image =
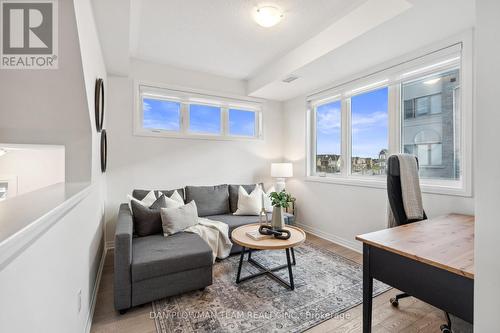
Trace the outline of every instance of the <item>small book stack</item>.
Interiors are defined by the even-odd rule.
[[[246,232],[246,235],[252,239],[258,241],[260,240],[273,238],[273,235],[266,235],[260,234],[258,230],[254,230],[256,231],[250,231]]]

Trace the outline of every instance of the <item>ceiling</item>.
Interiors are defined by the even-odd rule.
[[[153,64],[164,64],[176,68],[212,74],[233,79],[244,84],[249,96],[284,101],[299,95],[306,94],[349,76],[441,40],[474,25],[474,0],[271,0],[284,10],[284,20],[272,28],[262,28],[252,20],[252,10],[259,4],[270,3],[253,0],[94,0],[93,5],[107,69],[109,74],[130,75],[130,60],[134,58]],[[288,83],[281,82],[292,74],[299,76],[298,80]]]
[[[315,35],[356,6],[365,0],[348,1],[342,0],[274,0],[285,12],[283,21],[271,28],[264,28],[253,22],[252,13],[258,2],[249,0],[150,0],[140,2],[140,10],[135,14],[138,20],[135,27],[137,40],[131,56],[144,60],[181,67],[238,79],[245,79],[265,65]]]

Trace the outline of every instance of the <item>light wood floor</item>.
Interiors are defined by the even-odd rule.
[[[373,332],[420,332],[425,333],[440,332],[439,326],[445,322],[443,312],[427,304],[412,298],[401,300],[399,308],[393,308],[389,302],[389,298],[400,292],[393,289],[373,299]],[[126,333],[156,333],[154,319],[150,319],[151,304],[131,309],[125,315],[120,315],[114,310],[113,301],[113,252],[109,251],[107,255],[101,279],[91,331],[93,333],[115,332]],[[360,305],[345,313],[344,318],[340,319],[331,319],[309,330],[310,333],[327,332],[362,332],[362,306]],[[338,254],[361,263],[363,258],[359,253],[309,234],[307,236],[309,241],[322,246]]]

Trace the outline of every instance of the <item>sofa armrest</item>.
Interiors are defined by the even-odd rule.
[[[120,207],[116,226],[114,242],[114,301],[116,310],[123,310],[131,307],[131,273],[132,251],[133,225],[133,219],[128,204],[121,204]]]

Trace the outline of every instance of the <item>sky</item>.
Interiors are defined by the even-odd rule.
[[[351,100],[352,146],[352,156],[357,157],[368,157],[377,158],[380,151],[388,148],[388,131],[387,126],[388,118],[387,114],[388,106],[388,89],[387,87],[353,96]],[[340,125],[341,121],[340,110],[340,101],[336,101],[317,107],[317,154],[340,154]]]
[[[144,128],[178,131],[180,130],[180,108],[181,106],[179,102],[167,101],[155,99],[143,98],[143,124]],[[203,105],[191,104],[189,109],[190,113],[189,126],[189,131],[196,133],[220,134],[221,130],[221,116],[220,107]],[[229,109],[229,132],[231,135],[248,136],[255,136],[255,112],[235,109]]]
[[[250,136],[255,136],[255,112],[233,109],[229,109],[229,132],[231,135]]]
[[[168,101],[145,98],[143,100],[143,124],[144,128],[178,131],[180,128],[180,103]]]
[[[189,121],[189,131],[197,133],[202,133],[219,134],[221,131],[221,116],[220,107],[211,106],[203,105],[191,104],[189,107],[190,116]]]

